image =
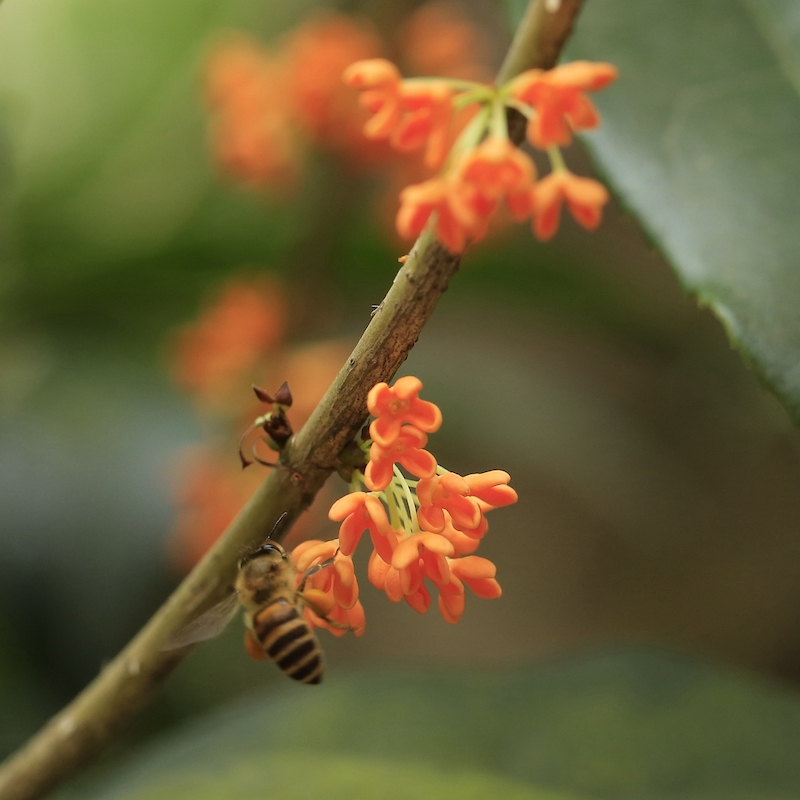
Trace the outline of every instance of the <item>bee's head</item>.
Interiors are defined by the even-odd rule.
[[[287,556],[286,552],[282,546],[276,542],[268,541],[243,557],[239,563],[239,568],[242,569],[247,565],[257,562],[262,562],[264,566],[274,563],[287,560]]]
[[[279,544],[272,542],[267,542],[241,559],[239,563],[240,570],[236,588],[246,591],[257,591],[269,585],[284,572],[288,559],[286,552]]]

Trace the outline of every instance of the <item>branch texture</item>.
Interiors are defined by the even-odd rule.
[[[338,455],[366,421],[366,394],[376,382],[389,381],[408,355],[461,261],[443,249],[429,231],[419,238],[357,346],[310,419],[283,454],[281,467],[271,472],[221,538],[132,641],[84,691],[0,767],[0,800],[29,800],[40,797],[98,754],[113,734],[139,710],[191,648],[163,652],[162,647],[168,637],[230,592],[241,550],[264,539],[281,513],[289,513],[285,530],[310,503],[337,464]],[[548,10],[545,0],[531,1],[497,80],[502,83],[528,67],[553,67],[581,5],[581,0],[562,0],[555,11]],[[517,125],[516,140],[520,143],[525,128]]]

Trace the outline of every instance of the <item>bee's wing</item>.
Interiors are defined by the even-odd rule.
[[[234,616],[238,608],[238,593],[233,593],[174,633],[169,637],[162,647],[162,651],[167,651],[216,637],[221,634]]]

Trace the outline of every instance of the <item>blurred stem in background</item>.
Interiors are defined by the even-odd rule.
[[[338,455],[364,422],[366,394],[375,383],[390,379],[406,357],[459,265],[459,258],[449,254],[426,231],[417,242],[355,350],[305,427],[282,455],[282,468],[274,469],[216,545],[136,637],[68,707],[0,768],[0,799],[23,800],[41,796],[101,750],[113,732],[134,715],[188,651],[161,652],[163,642],[193,618],[222,598],[229,590],[241,549],[259,541],[284,511],[292,522],[309,503],[337,464]],[[580,0],[564,0],[552,11],[547,0],[531,0],[498,79],[504,81],[526,67],[552,68],[581,6]]]

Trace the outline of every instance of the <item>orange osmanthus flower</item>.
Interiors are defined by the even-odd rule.
[[[284,44],[287,77],[293,113],[309,134],[321,144],[339,150],[356,147],[363,123],[362,115],[358,110],[355,97],[342,83],[340,76],[349,63],[379,55],[381,48],[380,40],[369,23],[343,14],[323,12],[313,16],[287,37]]]
[[[363,473],[357,469],[351,474],[351,494],[335,502],[328,516],[341,523],[338,545],[344,555],[351,556],[365,530],[370,530],[374,548],[369,560],[368,573],[369,581],[393,602],[404,600],[419,613],[427,613],[432,599],[426,584],[429,580],[439,591],[439,608],[447,622],[456,622],[464,612],[464,585],[468,585],[478,597],[500,597],[500,588],[495,578],[496,568],[489,560],[472,556],[487,530],[486,512],[517,501],[516,492],[509,486],[510,476],[500,469],[463,476],[439,469],[433,456],[422,449],[427,443],[427,436],[416,424],[433,431],[441,425],[441,413],[435,405],[419,399],[422,383],[412,375],[399,379],[392,388],[381,382],[369,393],[368,408],[377,418],[369,429],[390,443],[387,447],[377,441],[363,441],[360,445],[363,453],[369,445],[369,460]],[[337,544],[316,544],[303,552],[297,566],[302,569],[314,559],[330,558]],[[339,599],[340,608],[352,600],[350,593]],[[333,607],[331,598],[320,598],[325,608]],[[374,491],[370,494],[357,490],[362,483]],[[408,480],[403,469],[419,477],[418,481]],[[350,580],[349,568],[344,577]]]
[[[343,79],[347,85],[362,90],[360,102],[373,115],[364,126],[364,136],[373,139],[389,139],[392,146],[403,153],[420,148],[427,142],[425,161],[428,167],[438,167],[444,159],[453,111],[453,92],[446,80],[404,80],[396,66],[386,59],[368,59],[351,64],[344,72]]]
[[[426,479],[421,479],[417,486],[417,495],[421,503],[418,513],[419,524],[425,529],[437,533],[441,532],[445,525],[444,511],[446,510],[456,528],[463,531],[477,528],[481,518],[481,511],[475,500],[469,497],[470,491],[469,486],[463,477],[455,473],[447,473]]]
[[[502,592],[500,585],[495,579],[496,569],[495,565],[487,559],[475,556],[467,556],[450,562],[451,574],[451,580],[447,585],[439,587],[439,594],[438,606],[443,617],[446,621],[454,624],[458,622],[463,614],[465,607],[464,583],[466,583],[476,596],[486,599],[495,599],[501,596]]]
[[[343,80],[347,85],[362,90],[359,103],[373,115],[364,126],[364,135],[368,138],[377,139],[388,138],[400,122],[402,114],[400,103],[400,85],[403,78],[396,66],[387,60],[378,58],[358,61],[351,65],[344,71]]]
[[[550,70],[529,70],[516,77],[511,83],[509,93],[514,97],[532,107],[535,111],[528,124],[528,138],[533,145],[541,149],[546,149],[554,145],[565,146],[571,142],[572,131],[596,128],[600,121],[599,113],[585,92],[603,89],[615,80],[619,72],[612,64],[577,61],[562,65]]]
[[[392,146],[400,152],[409,152],[420,148],[427,142],[425,164],[432,169],[440,166],[445,156],[453,110],[452,91],[445,81],[432,81],[424,83],[407,82],[401,89],[401,106],[406,112],[393,132],[390,141]]]
[[[420,581],[418,586],[414,592],[404,593],[400,572],[382,559],[374,552],[370,558],[368,569],[368,577],[373,586],[381,591],[385,591],[389,600],[394,603],[404,600],[416,611],[421,614],[425,614],[430,607],[431,597],[424,583]]]
[[[357,636],[364,634],[365,618],[363,607],[358,599],[359,592],[352,559],[340,552],[337,540],[326,541],[308,540],[295,547],[290,557],[296,568],[296,589],[300,586],[306,572],[312,567],[334,558],[333,564],[310,575],[302,594],[307,603],[304,608],[304,616],[312,627],[324,627],[339,637],[350,630]]]
[[[413,74],[434,76],[445,75],[449,77],[490,83],[492,79],[487,67],[490,62],[490,38],[486,30],[473,22],[465,12],[462,4],[445,0],[435,0],[418,7],[401,31],[399,44],[402,49],[403,60]]]
[[[430,477],[436,472],[437,464],[435,458],[427,451],[423,449],[427,443],[427,435],[412,425],[403,425],[396,439],[387,448],[374,441],[370,449],[369,461],[364,474],[366,486],[372,491],[380,491],[386,488],[392,480],[394,464],[398,463],[414,476],[422,478]]]
[[[458,166],[462,179],[472,183],[482,194],[497,198],[510,194],[517,194],[528,190],[536,178],[536,169],[533,161],[506,137],[491,136],[463,156]]]
[[[400,194],[401,205],[396,218],[397,231],[402,238],[413,239],[419,236],[432,214],[436,213],[437,217],[435,229],[437,237],[443,246],[452,254],[460,254],[465,248],[468,240],[479,238],[482,231],[481,218],[476,207],[477,193],[472,187],[455,176],[449,176],[442,178],[434,178],[419,184],[408,186]]]
[[[283,337],[286,323],[286,310],[283,292],[277,281],[267,278],[231,281],[198,320],[184,327],[177,336],[173,352],[172,369],[175,380],[182,389],[195,393],[205,400],[213,401],[216,397],[225,396],[228,389],[241,379],[243,374],[254,367],[265,353],[275,348]]]
[[[500,470],[493,470],[482,473],[477,473],[464,476],[464,480],[468,486],[470,496],[477,498],[486,506],[484,510],[501,507],[515,503],[518,499],[517,493],[512,487],[508,486],[511,478],[507,472]]]
[[[485,516],[481,518],[484,523],[478,534],[478,529],[470,529],[469,533],[456,529],[452,522],[452,519],[447,511],[444,511],[444,526],[438,533],[449,541],[453,546],[456,556],[471,555],[479,546],[482,538],[489,526],[485,523]]]
[[[422,381],[413,376],[405,376],[398,379],[391,388],[384,381],[377,384],[369,391],[367,399],[367,408],[370,414],[376,417],[369,427],[370,438],[383,447],[389,447],[399,435],[403,424],[409,424],[426,433],[431,433],[438,430],[442,422],[441,410],[433,403],[419,399],[419,393],[423,387]]]
[[[532,194],[534,219],[533,224],[533,232],[539,240],[546,241],[553,237],[559,226],[561,205],[565,200],[572,215],[580,225],[589,230],[597,229],[602,217],[602,208],[609,200],[609,193],[603,185],[593,179],[580,177],[566,170],[556,170],[535,184]]]
[[[339,539],[342,555],[351,555],[355,550],[364,532],[369,531],[375,549],[387,563],[391,561],[395,537],[383,505],[376,496],[362,492],[352,492],[336,501],[331,507],[328,517],[334,521],[340,521]]]
[[[303,576],[311,567],[334,558],[334,563],[325,570],[320,570],[318,574],[327,573],[326,583],[330,583],[335,603],[346,609],[351,608],[358,598],[358,588],[352,558],[341,553],[337,539],[327,541],[317,540],[306,540],[293,549],[290,556],[297,572],[297,585],[299,586]],[[309,578],[308,586],[319,588],[314,582],[315,574]]]
[[[444,585],[450,582],[450,571],[446,557],[454,555],[454,547],[445,537],[429,532],[421,532],[404,539],[398,543],[392,557],[391,566],[398,571],[402,588],[405,595],[416,593],[422,581],[423,576],[428,578],[438,585]]]
[[[533,161],[507,138],[492,136],[463,156],[456,168],[462,180],[474,186],[483,199],[484,208],[478,211],[478,216],[486,220],[493,212],[497,201],[504,197],[513,218],[518,221],[526,219],[530,214],[532,206],[531,189],[536,177],[536,169]],[[477,205],[473,203],[473,208],[478,209]]]
[[[289,109],[290,105],[285,89],[285,72],[282,63],[244,36],[220,45],[212,54],[207,65],[207,95],[212,114],[212,145],[218,161],[225,170],[247,183],[262,186],[291,184],[297,175],[299,162]]]

